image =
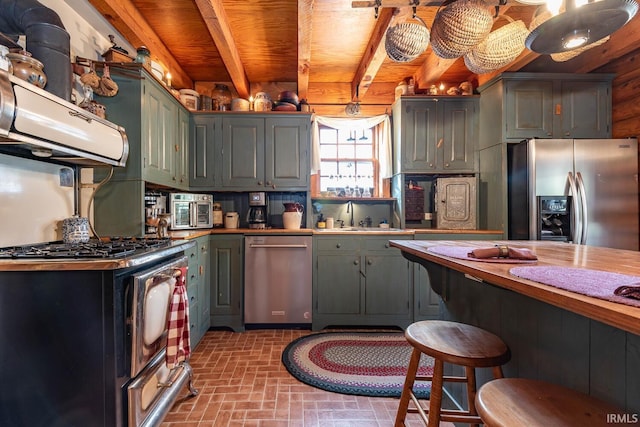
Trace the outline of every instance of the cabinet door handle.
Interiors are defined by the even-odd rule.
[[[440,138],[437,143],[436,146],[438,148],[440,148],[442,146],[443,142],[443,138]]]
[[[202,276],[204,273],[204,266],[199,266],[199,274]]]

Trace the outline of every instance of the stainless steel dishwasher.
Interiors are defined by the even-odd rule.
[[[260,324],[264,325],[275,324],[306,325],[311,323],[312,303],[312,236],[293,236],[258,235],[245,237],[245,277],[244,300],[244,325]]]

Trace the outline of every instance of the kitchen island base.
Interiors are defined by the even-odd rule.
[[[640,364],[640,336],[572,312],[491,284],[469,275],[432,262],[423,262],[443,299],[441,312],[444,319],[470,324],[487,330],[501,337],[508,345],[512,353],[512,360],[503,367],[505,377],[518,377],[542,380],[561,385],[606,401],[625,409],[630,414],[640,414],[640,377],[637,373],[637,368]],[[466,391],[461,384],[453,384],[446,388],[456,402],[466,401]],[[491,372],[479,370],[478,375],[478,387],[491,379]],[[456,367],[448,366],[444,373],[452,375],[461,373]]]

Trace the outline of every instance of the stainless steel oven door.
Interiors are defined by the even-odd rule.
[[[170,371],[165,362],[165,350],[161,350],[148,365],[128,387],[128,425],[139,427],[156,426],[160,424],[174,403],[184,385],[188,383],[189,388],[192,395],[197,395],[198,391],[193,388],[191,383],[192,377],[192,371],[190,365],[185,361]]]
[[[188,261],[187,257],[183,256],[170,262],[139,273],[133,276],[133,295],[131,315],[129,321],[131,328],[132,349],[131,354],[131,378],[135,378],[138,374],[150,361],[156,354],[166,347],[168,314],[170,302],[176,282],[176,277],[182,267],[187,267]]]

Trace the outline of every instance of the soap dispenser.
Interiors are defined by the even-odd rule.
[[[320,213],[318,219],[317,224],[317,228],[320,229],[325,229],[326,227],[326,222],[322,213]]]

